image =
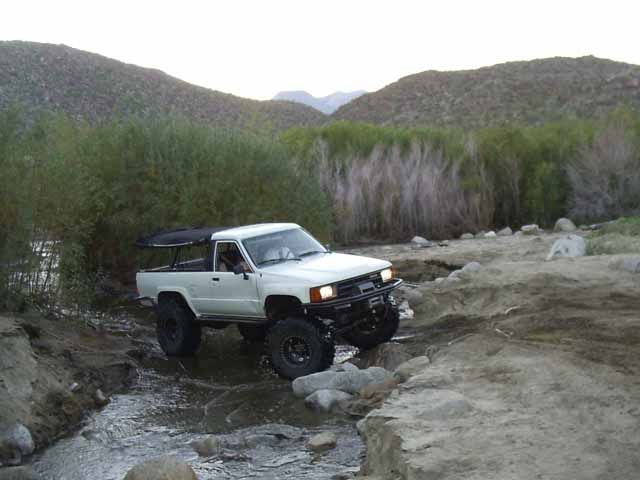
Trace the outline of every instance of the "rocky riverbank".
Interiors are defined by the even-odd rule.
[[[128,354],[135,351],[134,341],[127,337],[101,333],[77,320],[43,318],[39,315],[26,315],[14,316],[2,315],[0,319],[0,466],[18,465],[28,456],[78,425],[87,412],[105,406],[109,401],[109,396],[126,385],[135,375],[134,361]]]
[[[359,253],[389,258],[414,281],[403,290],[415,314],[403,327],[412,337],[404,341],[405,347],[418,357],[400,367],[403,383],[377,408],[357,424],[367,451],[361,474],[380,479],[462,479],[481,478],[524,479],[536,478],[631,479],[640,471],[640,320],[640,275],[628,266],[637,264],[630,255],[606,255],[546,260],[555,242],[566,234],[536,234],[451,241],[445,246],[424,248],[402,245],[361,249]],[[450,275],[470,262],[477,262],[479,266]]]

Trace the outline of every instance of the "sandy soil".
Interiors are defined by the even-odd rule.
[[[368,448],[362,473],[383,479],[575,479],[634,479],[640,469],[640,286],[640,275],[618,269],[621,256],[610,255],[543,261],[558,234],[450,242],[449,246],[414,250],[404,245],[359,249],[359,253],[390,258],[414,283],[416,292],[406,294],[414,303],[415,316],[403,328],[415,335],[407,345],[414,355],[425,355],[412,371],[413,376],[358,425]],[[435,283],[428,281],[470,261],[478,261],[484,266],[479,272],[461,274],[460,281]]]

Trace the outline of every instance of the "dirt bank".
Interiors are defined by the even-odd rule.
[[[403,327],[416,335],[407,344],[414,354],[429,357],[415,366],[412,377],[358,425],[368,449],[362,472],[375,478],[394,479],[466,478],[521,479],[539,478],[632,479],[640,469],[640,275],[618,269],[621,257],[611,255],[543,261],[557,235],[450,242],[450,246],[413,250],[405,246],[379,247],[369,254],[386,256],[405,268],[433,270],[434,266],[447,270],[477,260],[484,266],[479,271],[460,275],[457,281],[420,282],[413,293],[415,317]]]
[[[126,385],[135,373],[134,362],[126,353],[135,348],[131,339],[98,332],[79,321],[46,319],[39,316],[13,316],[4,313],[0,317],[0,425],[12,424],[18,422],[26,426],[32,434],[37,449],[50,443],[53,439],[77,425],[88,410],[98,408],[104,401],[95,395],[99,388],[106,396]]]

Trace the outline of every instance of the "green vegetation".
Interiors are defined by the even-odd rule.
[[[282,145],[255,135],[211,128],[176,119],[115,121],[95,126],[75,124],[62,117],[46,117],[29,127],[16,111],[7,111],[0,118],[0,202],[0,286],[4,291],[0,299],[9,299],[9,289],[47,304],[67,295],[72,299],[84,299],[91,295],[94,281],[106,274],[130,281],[135,270],[134,239],[159,229],[193,225],[233,225],[270,221],[294,221],[305,225],[320,238],[327,239],[331,236],[331,213],[318,183],[295,163]],[[48,264],[46,258],[59,258],[59,266]],[[61,282],[52,281],[59,272]],[[45,256],[50,251],[56,255]]]
[[[587,254],[592,255],[631,253],[640,253],[640,217],[624,217],[606,224],[592,234],[588,241],[587,250]]]
[[[152,120],[122,119],[91,125],[74,122],[63,116],[48,116],[32,122],[17,110],[5,110],[0,117],[0,262],[0,303],[31,301],[46,305],[61,301],[85,301],[93,295],[95,282],[106,276],[131,281],[137,257],[132,244],[137,237],[159,229],[193,225],[230,225],[274,221],[293,221],[302,224],[322,239],[348,244],[364,240],[406,240],[416,234],[435,239],[456,237],[462,232],[535,222],[548,227],[559,217],[569,215],[575,222],[587,223],[640,213],[640,118],[624,109],[597,121],[566,120],[537,127],[493,127],[469,133],[451,129],[406,129],[340,122],[321,127],[290,129],[275,139],[269,135],[216,129],[173,117]],[[638,219],[626,219],[605,228],[602,233],[627,237],[638,229]],[[613,251],[593,240],[591,252]]]

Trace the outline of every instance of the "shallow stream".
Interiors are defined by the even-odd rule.
[[[145,355],[133,386],[124,393],[114,395],[109,405],[88,417],[82,428],[33,457],[32,466],[46,480],[120,480],[132,466],[151,458],[167,454],[174,455],[188,462],[196,472],[199,479],[284,478],[328,479],[337,473],[357,469],[363,449],[353,421],[344,417],[316,413],[305,407],[303,401],[294,397],[289,382],[278,378],[267,368],[261,365],[261,349],[244,343],[235,332],[208,330],[203,346],[195,359],[167,359],[153,344],[150,318],[134,318],[121,313],[111,322],[126,331],[126,323],[133,322],[144,329],[143,342],[150,347],[150,354]],[[321,431],[333,431],[338,439],[338,447],[319,457],[314,457],[305,449],[304,439]],[[189,443],[208,434],[220,434],[226,446],[217,456],[199,457]],[[348,359],[355,352],[349,347],[339,347],[336,361]]]

